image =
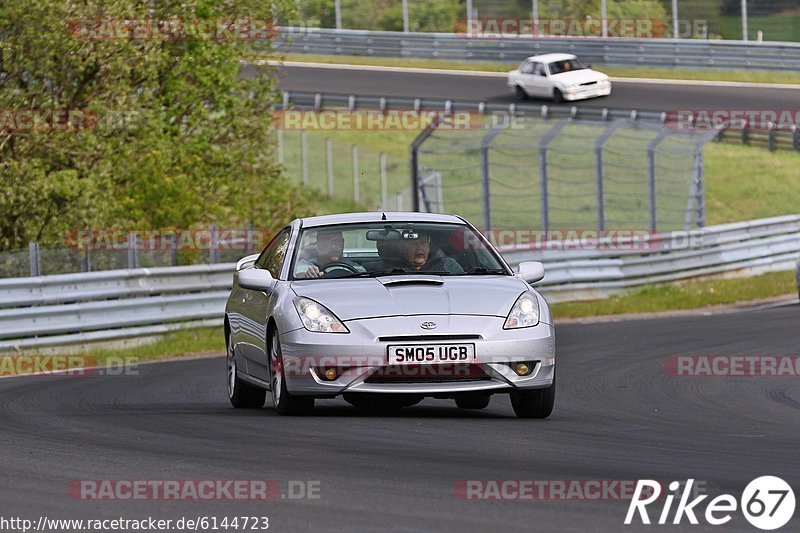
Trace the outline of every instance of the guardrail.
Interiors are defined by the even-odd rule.
[[[127,270],[0,280],[0,352],[46,349],[54,347],[153,336],[179,328],[221,324],[224,307],[232,281],[233,263],[226,264]],[[649,242],[645,251],[626,248],[552,250],[547,242],[541,250],[500,248],[512,266],[524,260],[545,261],[546,277],[537,287],[552,301],[597,298],[635,286],[723,273],[755,274],[771,271],[793,269],[800,254],[800,214],[665,234]]]
[[[534,38],[529,36],[511,37],[488,36],[479,38],[456,34],[296,28],[283,28],[277,46],[279,50],[296,53],[363,56],[421,58],[450,60],[519,62],[526,57],[551,52],[572,53],[591,63],[619,66],[677,67],[749,70],[787,70],[800,71],[800,43],[674,39],[580,38]]]

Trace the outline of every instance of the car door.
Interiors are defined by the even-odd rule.
[[[550,80],[548,76],[546,65],[540,62],[534,62],[532,67],[531,82],[531,89],[530,94],[540,97],[549,97],[552,93]]]
[[[241,329],[242,354],[246,359],[247,373],[261,380],[268,381],[268,356],[266,342],[266,333],[267,313],[270,307],[270,302],[275,290],[274,285],[271,291],[266,292],[240,288],[241,300],[239,307],[241,311]],[[253,268],[268,270],[277,284],[283,282],[280,278],[282,267],[286,258],[290,237],[290,228],[287,227],[276,235],[254,263]]]

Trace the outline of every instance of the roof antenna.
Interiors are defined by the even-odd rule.
[[[387,220],[387,218],[385,212],[383,212],[382,215],[382,219],[383,221]]]

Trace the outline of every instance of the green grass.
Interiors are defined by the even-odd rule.
[[[763,31],[763,41],[787,41],[796,42],[800,41],[800,12],[795,11],[771,16],[748,16],[748,36],[750,40],[756,40],[758,30]],[[720,32],[724,39],[740,40],[742,36],[741,16],[722,16],[720,20]]]
[[[594,65],[612,77],[675,79],[698,81],[717,81],[794,84],[800,84],[800,73],[795,72],[760,70],[744,70],[684,69],[606,66],[598,64]],[[295,54],[286,54],[285,61],[292,61],[330,63],[400,67],[461,70],[491,72],[506,72],[515,67],[515,63],[495,62],[475,62],[428,59],[345,56]]]
[[[91,349],[85,354],[89,357],[95,359],[102,365],[109,357],[122,358],[129,358],[136,361],[145,361],[199,355],[218,354],[222,356],[225,352],[225,343],[223,329],[220,325],[219,327],[203,327],[177,330],[166,334],[158,340],[152,343],[126,348]]]
[[[557,303],[551,306],[555,319],[574,318],[635,313],[648,313],[677,310],[698,309],[711,306],[728,304],[797,293],[794,272],[776,272],[748,278],[722,279],[684,282],[661,285],[649,285],[601,300]]]
[[[796,213],[800,212],[800,154],[793,152],[768,152],[765,148],[712,143],[705,148],[705,163],[707,198],[707,221],[710,225]]]

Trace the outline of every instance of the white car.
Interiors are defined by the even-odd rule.
[[[611,83],[608,76],[600,72],[593,70],[574,55],[570,54],[557,54],[553,53],[529,57],[516,69],[508,73],[508,86],[521,100],[529,97],[550,98],[557,103],[610,95],[611,91]]]

